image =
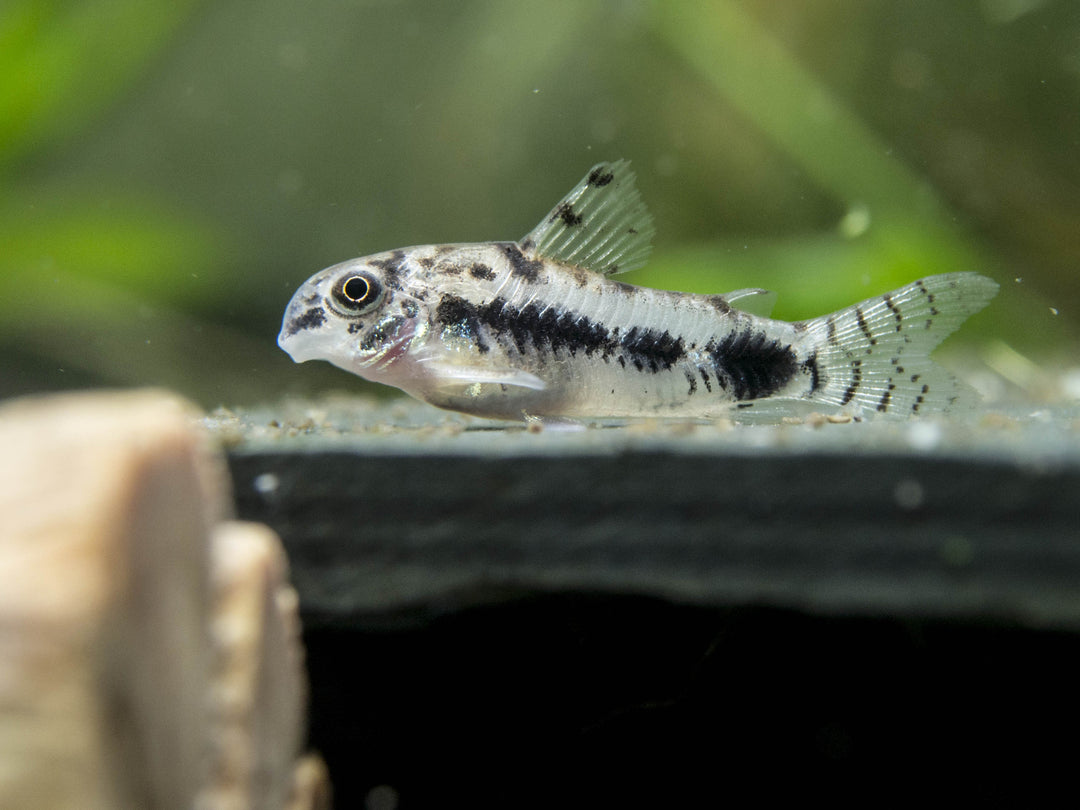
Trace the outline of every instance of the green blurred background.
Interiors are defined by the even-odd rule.
[[[1076,366],[1080,254],[1080,4],[1073,0],[984,0],[971,2],[571,0],[566,2],[337,0],[330,2],[194,0],[2,0],[0,15],[0,395],[91,386],[167,385],[209,407],[271,400],[287,393],[372,389],[325,364],[294,365],[274,344],[282,312],[294,289],[316,270],[346,258],[417,243],[519,238],[595,163],[629,157],[659,228],[653,263],[626,281],[705,293],[762,285],[781,293],[775,316],[791,319],[817,315],[932,273],[973,268],[1001,282],[999,298],[947,345],[951,351],[1019,382],[1036,367]]]

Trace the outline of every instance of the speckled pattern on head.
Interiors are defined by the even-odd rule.
[[[813,410],[900,417],[953,408],[973,394],[928,358],[931,350],[969,316],[983,308],[998,290],[994,281],[969,272],[932,276],[823,317],[792,323],[771,319],[760,312],[774,297],[757,288],[707,296],[637,287],[610,278],[646,263],[654,229],[626,161],[596,165],[525,237],[518,241],[411,247],[347,261],[318,273],[301,286],[286,310],[278,343],[297,361],[323,359],[368,379],[391,385],[434,405],[473,414],[515,420],[656,417],[704,418],[749,412],[767,419]]]

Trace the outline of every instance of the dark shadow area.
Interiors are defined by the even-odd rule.
[[[886,804],[949,800],[1016,801],[1063,784],[1074,763],[1075,700],[1080,644],[1076,635],[977,623],[830,618],[777,610],[685,607],[650,598],[550,595],[524,598],[391,625],[331,626],[310,623],[306,636],[311,687],[311,744],[326,756],[339,808],[360,808],[375,785],[393,786],[402,807],[714,807],[738,799]]]

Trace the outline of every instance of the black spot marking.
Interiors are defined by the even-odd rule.
[[[707,302],[717,311],[722,314],[728,314],[731,310],[731,306],[721,294],[707,297]]]
[[[557,207],[548,220],[553,223],[556,219],[561,219],[564,224],[568,227],[572,227],[580,225],[583,221],[583,216],[579,214],[575,213],[571,204],[566,201]]]
[[[816,392],[820,387],[821,383],[820,376],[820,372],[817,360],[817,354],[813,353],[803,364],[803,368],[809,372],[811,379],[811,393]]]
[[[926,384],[924,384],[921,389],[921,394],[925,394],[929,392],[929,386]]]
[[[626,295],[632,295],[636,294],[638,288],[636,286],[620,281],[612,281],[611,284],[614,289]]]
[[[534,283],[538,280],[540,271],[543,267],[543,261],[530,259],[524,256],[518,245],[514,243],[501,243],[500,246],[510,262],[512,273],[523,278],[530,283]]]
[[[372,329],[361,341],[359,345],[362,350],[367,351],[372,351],[382,347],[388,340],[388,334],[392,334],[399,330],[404,320],[401,318],[393,318],[382,322],[382,324]]]
[[[845,391],[841,401],[841,405],[846,405],[853,399],[861,383],[861,360],[856,360],[852,362],[852,382]]]
[[[939,315],[939,310],[935,307],[931,306],[930,311],[931,316],[935,316],[935,317]]]
[[[454,276],[461,275],[464,271],[464,266],[450,261],[441,263],[437,267],[437,272],[445,275]]]
[[[360,322],[351,322],[348,326],[348,330],[349,334],[356,334],[363,328],[363,324]]]
[[[286,336],[292,336],[301,331],[317,328],[323,325],[327,319],[326,313],[322,307],[314,307],[307,310],[301,315],[295,318],[290,321],[286,330]]]
[[[365,336],[359,345],[362,350],[367,351],[371,351],[377,348],[386,341],[386,332],[380,328],[375,328]]]
[[[394,250],[387,259],[375,260],[368,260],[368,264],[382,270],[383,274],[383,281],[385,285],[391,288],[401,290],[401,284],[400,277],[406,260],[404,252],[400,250]]]
[[[595,187],[603,187],[611,183],[614,178],[614,173],[609,171],[605,172],[603,168],[598,167],[591,172],[588,177],[587,183]]]
[[[571,266],[569,269],[578,287],[584,287],[588,284],[589,278],[589,272],[582,268],[577,266]]]
[[[688,396],[695,394],[697,390],[697,381],[695,375],[691,371],[687,370],[685,374],[689,386],[688,391]]]
[[[917,413],[921,405],[924,401],[924,397],[922,395],[918,395],[912,407],[912,412]]]
[[[431,269],[434,265],[434,260],[430,257],[423,257],[417,260],[420,266],[426,269]]]
[[[402,301],[401,309],[403,314],[408,318],[415,318],[418,314],[419,309],[417,304],[413,301],[409,300]]]
[[[839,342],[837,336],[836,324],[834,318],[830,315],[827,320],[827,343],[832,346],[839,346]]]
[[[490,281],[495,278],[495,273],[488,265],[481,263],[474,263],[469,270],[470,275],[481,280]]]
[[[896,306],[892,298],[891,294],[887,293],[882,296],[882,299],[886,306],[893,312],[896,325],[895,327],[895,331],[900,332],[902,328],[903,317],[900,311]]]
[[[877,412],[886,412],[888,409],[892,394],[892,390],[896,387],[891,385],[884,392],[876,407]]]
[[[701,376],[707,391],[710,393],[713,391],[710,377],[707,371],[703,368],[698,370]]]
[[[798,369],[798,362],[791,347],[769,338],[764,332],[741,330],[729,334],[719,341],[711,340],[705,347],[712,356],[714,371],[722,387],[730,390],[736,400],[756,399],[774,394],[789,382]]]
[[[792,322],[791,325],[796,333],[802,333],[807,331],[808,327],[807,323],[803,321],[798,321],[796,322]]]

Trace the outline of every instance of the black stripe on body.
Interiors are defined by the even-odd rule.
[[[653,329],[641,329],[632,326],[620,343],[622,349],[627,352],[638,371],[642,371],[646,365],[654,374],[661,368],[668,369],[686,355],[682,339],[673,337],[666,329],[662,334]]]
[[[484,325],[497,337],[508,336],[516,350],[523,354],[531,347],[537,352],[566,353],[575,357],[579,351],[589,358],[597,353],[605,362],[614,355],[622,367],[629,365],[638,370],[654,373],[671,368],[686,355],[683,339],[664,331],[634,327],[621,336],[618,327],[609,328],[578,313],[547,308],[531,303],[520,309],[499,297],[484,305],[478,306],[460,297],[446,294],[441,300],[434,316],[439,323],[474,341],[480,351],[487,351],[478,326]]]
[[[769,337],[763,332],[741,330],[729,334],[719,341],[711,340],[705,347],[712,357],[715,374],[722,387],[731,391],[736,400],[752,400],[772,395],[784,387],[798,371],[799,364],[792,348]]]
[[[458,336],[473,342],[481,353],[486,353],[490,347],[485,343],[480,332],[480,322],[476,308],[464,299],[454,296],[444,296],[437,307],[435,316],[438,321],[451,330]]]

